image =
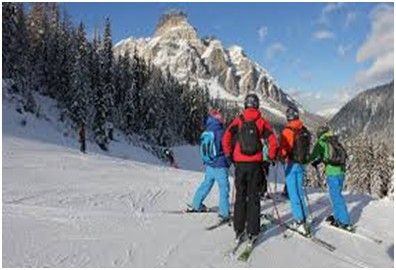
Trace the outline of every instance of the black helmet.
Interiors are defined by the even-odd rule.
[[[325,133],[329,131],[330,131],[330,130],[329,126],[325,125],[326,126],[320,126],[317,130],[317,138],[319,138]]]
[[[245,98],[245,102],[244,103],[245,109],[248,108],[254,108],[258,109],[259,107],[259,99],[257,95],[253,93],[250,93],[252,94],[248,94]]]
[[[286,115],[287,121],[292,121],[290,120],[298,119],[299,117],[299,112],[297,108],[295,107],[288,107],[287,112],[286,110]]]

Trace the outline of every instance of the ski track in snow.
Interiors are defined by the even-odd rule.
[[[148,153],[141,150],[128,155],[128,159],[119,159],[119,153],[102,155],[96,151],[83,155],[78,152],[77,146],[67,142],[63,145],[54,143],[60,131],[53,131],[43,134],[42,129],[51,130],[48,123],[37,122],[24,128],[19,126],[10,111],[3,105],[3,117],[7,117],[3,129],[3,267],[246,267],[393,267],[394,261],[388,250],[393,250],[393,201],[385,199],[377,201],[369,199],[366,195],[347,194],[348,208],[361,233],[370,234],[385,241],[380,245],[321,226],[314,227],[316,236],[336,246],[337,250],[333,253],[295,235],[287,239],[282,238],[282,230],[274,227],[261,236],[258,244],[247,263],[243,263],[224,254],[232,244],[234,235],[232,227],[224,226],[212,231],[205,231],[205,227],[217,222],[217,214],[170,214],[165,211],[184,209],[186,203],[191,201],[193,194],[203,177],[200,161],[196,159],[196,147],[178,147],[175,152],[181,167],[185,166],[189,170],[177,170],[166,167]],[[308,190],[313,216],[322,221],[331,211],[327,195],[314,190]],[[277,204],[283,221],[291,218],[288,202],[280,199]],[[209,206],[216,206],[218,201],[218,190],[216,185],[205,203]],[[272,201],[262,203],[263,212],[272,212]],[[130,147],[120,143],[115,149]],[[94,147],[88,143],[88,151]],[[283,188],[278,182],[278,189]]]

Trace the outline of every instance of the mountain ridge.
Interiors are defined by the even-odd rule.
[[[384,142],[393,153],[393,131],[394,121],[393,117],[394,105],[394,81],[364,91],[352,99],[335,114],[329,123],[340,134],[345,137],[363,135],[371,139],[375,142]]]
[[[244,97],[247,93],[254,92],[260,97],[262,107],[267,108],[270,114],[283,115],[288,106],[294,106],[299,108],[304,118],[313,123],[312,126],[317,126],[319,117],[312,114],[305,110],[303,106],[282,90],[265,68],[260,65],[246,54],[242,47],[235,45],[225,48],[220,40],[212,37],[206,38],[200,38],[197,29],[192,26],[187,19],[187,15],[181,12],[162,15],[152,37],[142,38],[129,37],[118,42],[114,47],[114,55],[122,55],[128,52],[131,56],[135,53],[146,61],[158,67],[164,72],[168,72],[180,82],[188,84],[192,87],[196,85],[207,88],[211,97],[235,101],[242,106]]]

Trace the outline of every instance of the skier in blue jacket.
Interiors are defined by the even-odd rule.
[[[230,164],[224,154],[221,142],[224,132],[224,121],[222,115],[218,110],[212,109],[209,112],[206,122],[206,132],[209,132],[214,135],[213,141],[216,154],[212,159],[206,161],[203,157],[205,168],[205,177],[196,191],[193,199],[192,206],[192,211],[205,211],[206,207],[202,204],[209,193],[214,184],[215,180],[217,182],[219,189],[219,218],[224,221],[229,220],[230,216],[229,192],[230,188],[229,186],[228,171]]]

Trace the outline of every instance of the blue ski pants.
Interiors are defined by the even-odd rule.
[[[309,214],[308,208],[307,207],[305,194],[304,187],[304,165],[297,163],[292,162],[287,164],[285,170],[285,174],[288,194],[291,205],[292,212],[294,220],[298,222],[306,220]]]
[[[333,213],[335,220],[340,223],[344,225],[349,225],[350,223],[350,219],[344,198],[342,194],[343,185],[344,179],[344,175],[339,175],[335,176],[327,176],[327,182],[329,189],[330,198],[332,203]]]
[[[205,177],[199,187],[196,191],[193,200],[192,207],[195,209],[200,209],[203,202],[209,193],[213,186],[215,181],[217,182],[219,190],[219,214],[221,217],[228,218],[229,216],[230,205],[229,200],[229,192],[230,188],[229,185],[228,172],[228,168],[215,168],[210,166],[206,166]]]

